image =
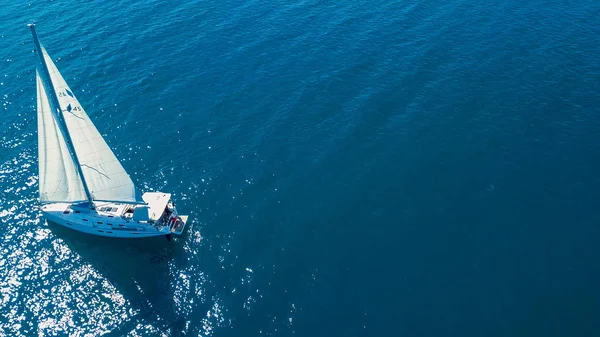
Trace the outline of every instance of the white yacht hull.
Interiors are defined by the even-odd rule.
[[[184,222],[178,226],[169,226],[169,223],[159,225],[151,223],[136,221],[132,219],[126,219],[120,216],[116,216],[94,210],[73,207],[74,205],[67,203],[53,203],[42,206],[42,211],[43,215],[47,221],[78,231],[89,234],[100,236],[118,238],[141,238],[167,235],[172,234],[179,235],[183,230],[187,216],[182,216]]]

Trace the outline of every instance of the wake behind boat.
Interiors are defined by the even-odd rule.
[[[44,48],[39,42],[34,25],[30,24],[35,46],[36,64],[39,170],[39,189],[43,215],[47,220],[72,229],[91,234],[110,237],[127,238],[136,238],[174,234],[178,235],[183,232],[188,216],[179,215],[169,193],[155,192],[147,192],[142,195],[110,148],[92,122]]]

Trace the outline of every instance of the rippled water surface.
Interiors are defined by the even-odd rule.
[[[0,336],[592,336],[600,334],[600,250],[599,176],[600,160],[600,6],[597,1],[372,1],[57,1],[5,2],[0,11]],[[48,224],[40,216],[37,194],[37,142],[33,46],[26,22],[36,21],[41,40],[97,126],[140,188],[173,193],[181,212],[190,214],[191,223],[183,236],[168,242],[163,238],[133,241],[92,237]]]

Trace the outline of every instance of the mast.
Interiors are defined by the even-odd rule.
[[[53,110],[55,119],[63,136],[70,155],[74,163],[83,185],[85,193],[89,203],[90,208],[94,209],[93,199],[87,184],[78,158],[75,150],[67,127],[64,118],[56,93],[54,89],[47,65],[45,61],[41,46],[38,39],[35,29],[35,24],[28,24],[31,30],[35,46],[35,50],[39,56],[39,60],[41,64],[42,80],[47,95],[51,104],[51,110]]]

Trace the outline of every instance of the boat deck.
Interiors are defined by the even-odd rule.
[[[172,234],[179,235],[183,233],[188,217],[184,215],[179,215],[173,203],[169,201],[159,208],[154,205],[117,203],[106,202],[96,203],[94,209],[89,208],[89,204],[85,203],[76,204],[60,203],[45,204],[42,209],[47,219],[59,224],[78,230],[98,235],[118,237],[137,237]],[[156,193],[148,192],[151,198]]]

